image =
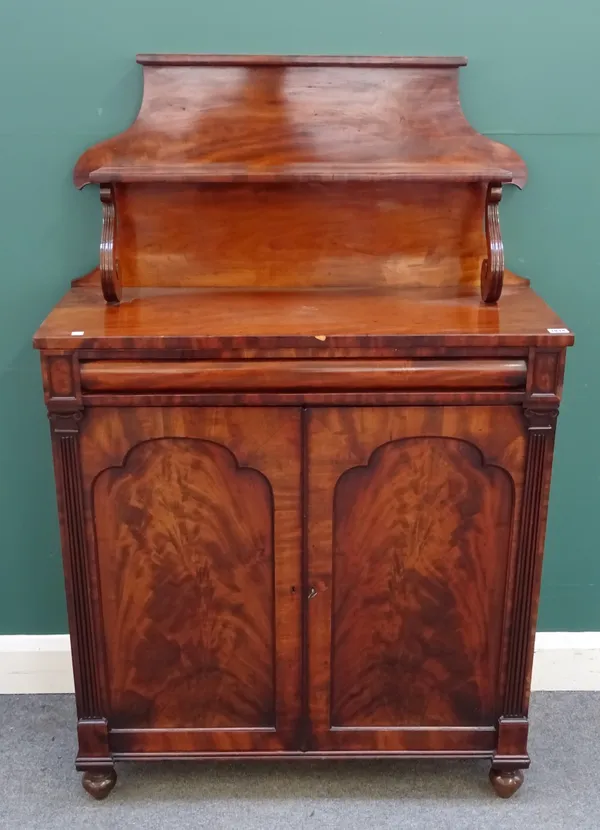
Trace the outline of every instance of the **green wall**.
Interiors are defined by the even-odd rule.
[[[79,194],[70,183],[71,168],[82,149],[125,128],[135,115],[141,92],[141,71],[134,61],[135,52],[230,52],[378,54],[466,54],[471,62],[462,72],[462,99],[467,116],[480,131],[513,145],[529,164],[530,180],[525,192],[509,192],[503,201],[502,218],[509,267],[531,278],[536,288],[576,332],[577,345],[570,355],[551,500],[540,626],[543,630],[600,630],[600,561],[596,549],[600,511],[600,445],[595,427],[600,409],[600,381],[596,370],[599,345],[597,310],[600,306],[599,254],[600,128],[598,38],[600,31],[600,6],[596,0],[502,0],[501,4],[478,0],[310,0],[223,0],[215,4],[190,0],[2,0],[0,12],[0,251],[1,255],[0,370],[0,633],[63,633],[66,624],[47,423],[42,403],[37,354],[31,349],[31,335],[56,300],[67,290],[71,278],[83,274],[97,263],[100,220],[99,201],[92,187]]]

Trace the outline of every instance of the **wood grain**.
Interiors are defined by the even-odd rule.
[[[206,745],[205,734],[199,731],[185,730],[116,730],[111,733],[111,744],[116,759],[147,760],[177,758],[216,760],[220,758],[231,758],[237,751],[239,760],[265,759],[277,760],[283,758],[300,759],[304,758],[383,757],[395,754],[413,757],[429,755],[433,757],[484,757],[491,758],[496,741],[495,729],[465,728],[437,729],[433,728],[394,730],[378,730],[376,742],[372,734],[357,733],[356,748],[352,749],[308,750],[264,751],[267,736],[257,731],[240,733],[224,732],[219,733],[219,744],[209,754],[201,748]]]
[[[47,365],[47,389],[49,396],[56,398],[69,399],[74,399],[74,381],[72,359],[68,354],[48,358]]]
[[[144,95],[139,115],[133,125],[121,135],[95,146],[79,158],[74,177],[79,188],[92,180],[92,173],[102,167],[113,168],[112,181],[119,167],[130,172],[132,167],[152,167],[160,180],[160,167],[180,167],[180,179],[202,164],[244,165],[246,176],[292,165],[386,165],[443,171],[446,177],[459,179],[464,168],[507,171],[507,178],[522,186],[526,177],[524,162],[512,150],[477,133],[465,119],[458,99],[458,60],[403,61],[360,59],[353,65],[352,59],[286,61],[271,61],[260,58],[194,61],[188,58],[169,61],[163,55],[155,62],[144,59]]]
[[[477,293],[449,288],[380,289],[376,290],[345,289],[280,290],[126,289],[120,307],[107,307],[97,289],[93,287],[74,289],[58,304],[37,332],[33,344],[43,349],[108,349],[185,350],[310,349],[314,357],[330,349],[353,349],[402,348],[474,348],[539,346],[556,349],[573,344],[573,335],[558,316],[529,288],[505,286],[501,303],[496,306],[483,304]]]
[[[105,210],[101,252],[104,296],[108,302],[118,302],[121,268],[125,285],[242,284],[271,282],[284,276],[277,262],[280,249],[295,260],[292,273],[303,273],[303,282],[347,284],[344,265],[352,255],[364,266],[374,263],[380,281],[407,284],[413,279],[470,284],[477,271],[484,301],[496,303],[502,289],[503,270],[497,204],[502,183],[525,184],[526,167],[515,151],[476,132],[463,115],[458,96],[458,67],[464,62],[456,59],[364,59],[203,57],[143,56],[144,94],[138,118],[126,131],[89,149],[78,161],[73,177],[77,186],[100,183]],[[400,188],[380,197],[332,187],[340,184],[372,187],[387,183]],[[481,266],[481,200],[487,184],[486,226],[488,257]],[[107,269],[107,236],[117,221],[120,230],[115,242],[115,268]],[[201,201],[209,200],[201,235],[195,231]],[[279,185],[292,185],[295,221],[288,220],[290,187],[279,193]],[[297,246],[295,228],[310,241],[307,246]],[[309,185],[327,185],[325,204],[319,204],[320,189]],[[453,243],[465,240],[460,256],[453,255]],[[369,208],[372,214],[367,221],[357,203]],[[422,247],[423,227],[428,228],[427,247]],[[117,192],[117,210],[113,210],[112,192]],[[325,235],[318,218],[327,217]],[[155,206],[148,194],[148,185],[153,191]],[[190,211],[190,196],[197,203]]]
[[[158,54],[149,54],[143,53],[136,56],[137,63],[146,66],[281,66],[338,66],[371,67],[425,67],[434,68],[459,67],[467,65],[467,58],[463,56],[338,56],[328,55],[275,55],[205,54],[172,54],[168,53]]]
[[[50,420],[55,474],[57,482],[57,490],[63,558],[72,649],[78,718],[89,721],[106,717],[106,691],[102,651],[100,647],[96,584],[95,559],[86,539],[84,505],[84,491],[82,485],[82,462],[79,436],[83,415],[82,409],[78,408],[70,411],[49,413]]]
[[[359,392],[343,391],[305,391],[283,392],[256,391],[252,392],[142,393],[129,394],[121,392],[91,393],[83,395],[83,402],[86,407],[134,407],[139,406],[156,408],[178,406],[257,406],[266,407],[299,406],[313,407],[328,406],[406,406],[422,405],[437,406],[511,405],[524,403],[525,391],[508,389],[487,391],[473,390],[427,390],[387,391],[375,390]]]
[[[493,725],[498,715],[497,687],[501,684],[504,635],[502,613],[511,557],[511,525],[523,472],[524,431],[517,408],[456,410],[451,409],[368,409],[312,411],[309,424],[310,585],[318,592],[309,605],[311,723],[314,749],[375,749],[386,732],[386,748],[392,748],[396,730],[401,743],[404,727]]]
[[[333,726],[484,725],[494,721],[498,655],[489,651],[489,625],[502,601],[495,592],[503,588],[513,503],[511,478],[502,469],[484,466],[478,448],[457,439],[422,437],[387,443],[376,449],[367,466],[350,468],[337,482],[334,498],[332,585],[334,633],[332,644],[332,722]],[[440,677],[446,678],[441,691]]]
[[[254,287],[430,285],[455,285],[479,287],[481,259],[485,249],[484,223],[485,187],[481,185],[394,184],[338,184],[272,185],[238,185],[234,187],[144,184],[115,186],[119,223],[118,252],[125,286],[221,286]]]
[[[223,746],[240,747],[245,735],[257,729],[267,739],[258,748],[282,747],[296,728],[298,668],[294,656],[299,646],[299,609],[297,597],[289,588],[298,582],[300,551],[298,540],[299,502],[297,494],[299,479],[297,413],[280,410],[214,411],[215,410],[128,410],[107,410],[90,416],[82,441],[90,530],[96,539],[110,687],[109,721],[112,727],[160,729],[189,726],[203,731],[203,746]]]
[[[105,654],[102,634],[103,626],[99,607],[97,561],[96,553],[86,533],[85,492],[82,482],[82,459],[80,445],[80,433],[84,412],[72,397],[50,398],[57,409],[49,411],[65,582],[76,703],[78,748],[77,759],[78,768],[87,769],[100,766],[105,770],[112,766],[106,717],[108,706],[107,679],[105,669]],[[66,391],[75,394],[76,376],[74,362],[63,363],[61,357],[52,358],[49,374],[51,385],[57,382],[59,392]],[[58,372],[52,373],[53,364],[59,367]]]
[[[525,184],[526,167],[515,151],[475,132],[462,113],[457,86],[462,58],[166,55],[141,55],[145,95],[133,126],[83,153],[74,171],[75,184],[99,183],[103,208],[99,267],[76,281],[33,339],[42,356],[44,395],[51,420],[78,713],[79,767],[89,793],[103,798],[114,785],[116,760],[275,758],[490,758],[494,788],[505,797],[517,789],[527,766],[528,701],[554,435],[570,331],[520,277],[505,270],[498,207],[502,184]]]
[[[557,410],[537,410],[525,409],[525,416],[527,424],[526,476],[524,481],[523,510],[519,525],[519,553],[516,570],[514,593],[512,600],[511,642],[503,714],[511,718],[528,716],[534,644],[541,579],[541,570],[548,505]],[[526,735],[519,750],[523,755],[526,751]]]
[[[526,362],[521,360],[459,361],[414,360],[362,361],[229,361],[149,361],[141,362],[109,360],[84,363],[81,367],[81,384],[86,392],[118,391],[125,392],[175,392],[217,390],[330,390],[457,389],[524,388],[527,372]]]
[[[450,166],[433,162],[423,163],[404,163],[386,164],[339,164],[329,163],[276,165],[265,169],[249,167],[243,164],[223,164],[219,163],[188,165],[164,164],[151,166],[135,165],[115,167],[105,165],[90,173],[90,182],[96,184],[115,183],[132,184],[159,183],[166,184],[220,184],[357,183],[410,182],[446,184],[459,182],[463,183],[512,182],[512,173],[506,169],[478,164],[458,164]]]
[[[232,453],[221,445],[195,439],[167,438],[145,441],[132,449],[123,468],[108,468],[95,481],[93,499],[107,625],[108,656],[112,693],[110,722],[116,726],[176,726],[185,710],[188,724],[206,728],[275,727],[273,551],[273,504],[268,481],[257,470],[239,468]]]

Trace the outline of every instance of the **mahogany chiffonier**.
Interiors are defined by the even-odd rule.
[[[85,152],[75,167],[75,185],[99,184],[103,212],[99,268],[77,281],[37,332],[53,446],[78,710],[79,768],[87,792],[103,799],[116,783],[115,761],[156,759],[487,758],[492,782],[501,797],[516,792],[530,763],[527,748],[529,691],[555,428],[571,333],[523,279],[505,270],[498,211],[503,185],[524,185],[525,165],[514,151],[475,132],[462,114],[458,94],[459,58],[142,55],[145,95],[133,126]]]

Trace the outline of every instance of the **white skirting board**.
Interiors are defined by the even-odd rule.
[[[0,694],[23,694],[66,693],[74,691],[73,674],[71,660],[70,638],[68,634],[59,635],[8,635],[0,636]]]
[[[74,691],[69,635],[0,635],[0,694],[22,694],[69,693]],[[600,691],[600,632],[542,632],[537,634],[532,686],[534,690]]]

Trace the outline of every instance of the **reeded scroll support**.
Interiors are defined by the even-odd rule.
[[[102,227],[100,247],[100,268],[102,291],[107,303],[118,304],[121,298],[121,283],[114,251],[116,220],[113,186],[109,185],[104,185],[99,188],[102,205]]]
[[[490,183],[487,189],[485,212],[485,229],[487,245],[487,258],[482,262],[481,277],[481,295],[484,302],[489,303],[496,303],[500,297],[502,292],[504,272],[504,252],[499,219],[499,205],[502,195],[502,184]]]

